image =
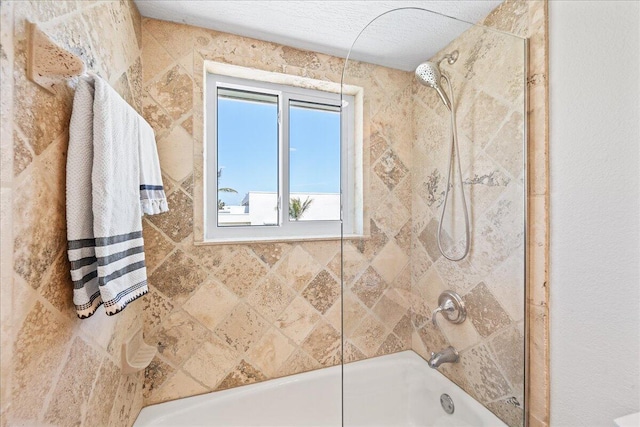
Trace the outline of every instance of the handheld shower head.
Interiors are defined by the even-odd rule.
[[[417,80],[422,84],[431,88],[435,89],[438,94],[447,108],[451,111],[451,103],[447,95],[442,89],[440,82],[442,76],[438,66],[435,63],[427,61],[420,64],[417,66],[415,73]]]

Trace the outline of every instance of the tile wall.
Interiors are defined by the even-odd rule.
[[[213,31],[151,19],[143,19],[143,113],[155,129],[171,212],[146,219],[144,227],[151,292],[145,303],[145,334],[161,351],[147,371],[144,390],[145,404],[231,387],[333,365],[340,363],[341,296],[340,291],[341,258],[339,241],[216,245],[194,245],[194,205],[202,174],[202,161],[193,161],[194,144],[202,144],[202,79],[205,60],[336,82],[340,82],[343,59]],[[409,112],[411,78],[408,73],[359,63],[357,84],[365,88],[364,182],[365,186],[365,217],[370,238],[344,242],[344,261],[346,330],[345,359],[354,360],[411,348],[408,292],[410,281],[411,178],[410,129],[400,134],[390,125]]]
[[[442,365],[439,370],[512,426],[522,425],[524,397],[524,277],[524,123],[525,45],[522,39],[476,27],[465,32],[442,51],[436,58],[457,49],[461,55],[453,66],[443,62],[441,68],[451,78],[455,96],[462,178],[470,210],[471,243],[469,255],[459,262],[453,262],[442,256],[436,243],[441,210],[444,202],[450,147],[449,113],[435,91],[416,83],[413,94],[416,141],[414,145],[412,265],[421,270],[412,286],[415,294],[413,349],[428,360],[430,354],[451,345],[460,352],[460,363]],[[460,192],[457,178],[450,194],[449,206],[454,207],[456,221],[451,221],[452,211],[446,211],[442,248],[449,254],[460,254],[465,242],[461,212],[455,198]],[[438,295],[447,288],[461,295],[467,307],[467,320],[455,326],[439,316],[439,327],[432,326],[430,314],[438,305]]]
[[[340,242],[320,242],[200,246],[193,245],[194,178],[201,173],[191,154],[202,129],[197,94],[201,92],[201,70],[203,59],[339,82],[343,63],[341,59],[232,35],[140,17],[129,2],[24,2],[2,2],[2,122],[2,174],[1,179],[2,279],[1,425],[40,423],[130,424],[142,405],[217,390],[336,364],[340,359]],[[412,348],[421,354],[449,343],[462,346],[469,362],[446,373],[513,425],[520,412],[504,400],[511,395],[521,396],[520,367],[507,354],[522,338],[523,315],[507,302],[512,297],[499,285],[515,279],[507,273],[522,268],[518,258],[506,251],[486,252],[492,267],[478,273],[478,263],[470,262],[457,271],[438,257],[432,244],[437,203],[427,196],[429,177],[416,172],[416,167],[433,161],[411,141],[425,130],[416,119],[401,128],[393,125],[414,114],[443,116],[434,99],[422,97],[410,74],[362,63],[351,63],[349,73],[365,90],[365,209],[368,239],[347,241],[344,246],[345,310],[345,358],[350,361]],[[64,90],[54,97],[25,79],[25,18],[35,22],[62,45],[80,55],[91,68],[98,71],[151,122],[155,130],[172,212],[144,220],[151,293],[113,319],[100,314],[81,322],[74,318],[64,246],[64,164],[72,90]],[[531,38],[529,131],[530,135],[530,308],[532,349],[538,361],[531,379],[537,391],[530,405],[532,425],[547,425],[546,316],[546,2],[507,1],[486,19],[486,25]],[[484,221],[486,231],[512,213],[506,196],[522,190],[522,178],[513,168],[518,159],[504,151],[498,134],[486,138],[479,152],[470,153],[479,161],[465,176],[474,206],[476,226]],[[428,281],[443,287],[444,280],[462,292],[470,305],[470,317],[461,335],[444,325],[440,331],[424,322],[436,296]],[[497,107],[509,96],[490,82],[478,82],[468,71],[476,65],[460,61],[455,83],[470,89],[459,96],[478,99],[504,121],[504,137],[513,138],[522,116]],[[159,346],[160,353],[143,375],[120,376],[117,351],[128,330],[144,322],[146,340]],[[488,53],[491,39],[472,46]],[[415,294],[420,294],[426,304],[416,304]],[[461,124],[465,135],[475,131]],[[460,112],[461,119],[475,112]]]
[[[1,179],[2,211],[2,292],[1,296],[2,332],[0,417],[2,425],[131,425],[142,406],[142,374],[125,376],[120,373],[120,344],[142,321],[143,302],[134,303],[117,317],[107,317],[101,310],[90,319],[81,320],[76,317],[72,303],[72,289],[66,252],[65,196],[65,167],[69,120],[73,95],[73,89],[63,83],[55,96],[26,79],[26,21],[35,22],[60,45],[80,56],[90,69],[105,77],[135,108],[141,96],[141,18],[131,2],[65,1],[3,1],[1,6],[2,32],[2,48],[0,62],[2,69],[2,175]]]

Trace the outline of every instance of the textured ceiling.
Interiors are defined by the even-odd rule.
[[[311,50],[345,58],[358,34],[377,16],[397,8],[413,8],[389,13],[378,19],[365,30],[354,46],[351,58],[406,70],[412,69],[419,63],[431,57],[471,26],[465,22],[478,22],[502,2],[493,0],[397,1],[239,1],[204,0],[196,1],[134,0],[142,15],[158,19],[178,22],[273,42],[306,50]],[[433,13],[415,8],[425,9],[438,13]]]

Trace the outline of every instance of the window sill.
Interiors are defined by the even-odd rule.
[[[312,241],[340,241],[341,236],[337,235],[333,236],[296,236],[272,238],[271,237],[262,239],[258,238],[249,238],[245,239],[239,238],[217,239],[212,239],[193,242],[197,246],[218,245],[245,244],[250,244],[255,243],[259,244],[264,243],[300,243]],[[370,235],[349,234],[341,237],[346,240],[365,240],[370,238]]]

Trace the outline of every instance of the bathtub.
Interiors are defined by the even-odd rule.
[[[344,426],[380,426],[452,426],[460,427],[507,426],[502,421],[438,372],[430,368],[422,358],[411,350],[399,353],[365,360],[349,364],[344,367]],[[222,391],[167,402],[143,408],[133,427],[154,426],[240,426],[244,427],[257,426],[267,427],[342,426],[341,377],[341,366],[336,366],[319,370]],[[440,403],[440,397],[444,392],[453,399],[455,410],[452,415],[446,414]]]

